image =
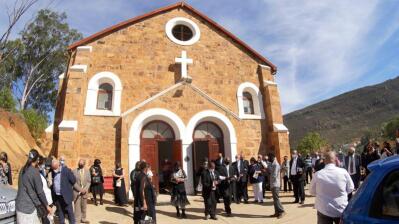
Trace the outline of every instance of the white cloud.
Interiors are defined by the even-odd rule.
[[[271,57],[284,64],[279,67],[278,80],[282,97],[284,112],[288,112],[318,99],[325,94],[345,83],[356,80],[362,73],[363,69],[357,66],[358,60],[356,51],[365,45],[367,35],[375,20],[375,10],[377,6],[376,1],[320,1],[267,1],[264,6],[268,13],[260,14],[258,20],[267,28],[268,34],[276,40],[270,45],[265,45],[265,51]]]
[[[286,113],[335,95],[344,89],[355,88],[347,83],[355,83],[364,78],[375,64],[376,54],[386,42],[398,33],[399,25],[399,7],[387,1],[365,0],[340,1],[334,0],[252,0],[248,1],[236,0],[210,1],[190,0],[189,3],[231,31],[265,56],[278,66],[277,80],[279,84],[283,110]],[[80,30],[86,36],[121,21],[176,1],[161,1],[133,0],[115,1],[103,0],[89,1],[73,0],[69,1],[55,0],[51,7],[60,11],[67,11],[69,25]],[[1,5],[5,4],[5,0],[0,0]],[[49,0],[45,0],[43,4],[48,4]],[[0,19],[5,17],[0,12]]]
[[[247,1],[246,9],[252,17],[244,20],[236,18],[237,14],[227,16],[224,14],[218,15],[218,21],[253,46],[278,66],[277,80],[279,84],[283,110],[286,113],[335,95],[342,91],[342,87],[365,77],[372,68],[375,54],[388,39],[399,29],[398,12],[387,15],[387,7],[382,7],[381,1],[338,1],[334,0],[312,1],[305,0],[301,1],[281,0],[276,1],[268,0]],[[380,24],[381,20],[385,27]]]

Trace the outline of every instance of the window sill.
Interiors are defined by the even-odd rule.
[[[247,120],[260,120],[264,119],[261,115],[251,114],[246,114],[239,116],[240,119]]]
[[[104,110],[94,110],[96,111],[85,112],[84,115],[87,116],[102,116],[115,117],[119,117],[120,115],[120,113],[116,113],[112,111]]]

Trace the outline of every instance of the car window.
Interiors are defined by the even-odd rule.
[[[398,219],[399,221],[399,170],[394,170],[387,175],[382,182],[379,187],[378,187],[373,199],[373,203],[372,208],[370,212],[370,215],[377,218]]]

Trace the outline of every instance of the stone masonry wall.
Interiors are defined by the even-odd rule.
[[[58,154],[65,154],[69,159],[71,166],[76,167],[77,157],[85,157],[91,161],[95,158],[101,158],[106,174],[110,175],[115,160],[121,160],[127,167],[127,139],[126,132],[134,118],[139,112],[152,107],[166,108],[179,115],[183,121],[187,122],[195,114],[206,109],[211,109],[225,113],[187,87],[181,87],[184,95],[178,99],[168,94],[124,118],[122,122],[120,117],[105,117],[83,116],[88,82],[96,74],[103,71],[113,72],[120,78],[123,87],[121,109],[122,113],[159,92],[175,84],[180,77],[179,72],[180,66],[175,64],[174,59],[181,56],[181,51],[186,49],[188,57],[193,59],[194,63],[189,66],[188,73],[193,79],[192,83],[233,112],[238,115],[238,109],[236,93],[239,85],[244,82],[251,82],[262,88],[264,80],[275,81],[270,71],[258,72],[260,62],[223,34],[218,31],[200,18],[183,9],[176,9],[169,12],[152,17],[100,38],[86,45],[92,46],[92,52],[73,52],[69,66],[79,64],[88,65],[86,73],[69,71],[66,76],[67,86],[63,116],[58,120],[78,120],[78,132],[59,132]],[[248,156],[263,152],[272,145],[273,141],[266,139],[271,136],[272,120],[245,120],[239,121],[231,116],[227,116],[236,128],[238,143],[237,152],[242,151]],[[194,20],[201,30],[201,39],[192,46],[180,46],[169,40],[165,32],[165,25],[168,20],[180,16]],[[271,100],[278,99],[278,95],[272,93]],[[279,122],[283,118],[276,118]]]

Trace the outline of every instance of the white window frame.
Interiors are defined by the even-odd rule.
[[[107,71],[98,73],[91,78],[88,85],[84,115],[91,116],[121,116],[121,103],[122,85],[118,76],[111,72],[105,72]],[[105,110],[97,109],[97,101],[99,86],[104,83],[110,83],[113,87],[112,110]]]
[[[249,119],[256,120],[265,119],[265,115],[263,105],[263,98],[261,92],[260,92],[258,87],[254,84],[249,82],[244,82],[238,87],[237,96],[237,97],[239,116],[240,119]],[[245,114],[244,110],[243,97],[243,92],[247,92],[251,94],[253,103],[254,114]]]
[[[199,41],[200,37],[200,30],[197,24],[192,21],[192,20],[182,17],[177,17],[168,21],[165,26],[165,31],[168,38],[173,42],[177,44],[186,46],[188,45],[192,45],[198,41]],[[179,39],[175,38],[172,32],[173,28],[177,25],[184,25],[190,28],[193,33],[193,37],[189,40],[185,41],[177,40]]]

